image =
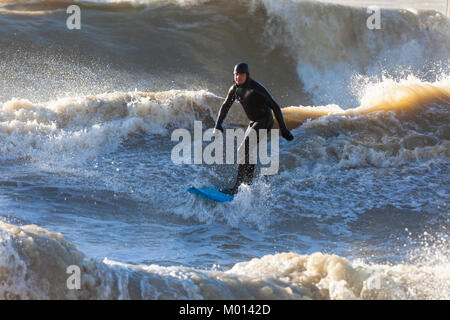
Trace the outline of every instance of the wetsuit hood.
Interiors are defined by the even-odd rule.
[[[236,64],[234,68],[234,73],[245,73],[249,74],[249,68],[248,64],[244,62],[239,62],[241,63]]]
[[[244,62],[239,62],[241,63],[236,64],[234,68],[234,73],[246,73],[247,77],[246,76],[246,81],[242,84],[240,85],[236,85],[239,87],[243,87],[247,85],[249,81],[250,77],[249,72],[249,68],[248,64]]]

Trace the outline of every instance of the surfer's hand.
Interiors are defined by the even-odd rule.
[[[282,137],[289,141],[293,140],[294,137],[293,136],[288,129],[283,129],[281,132]]]

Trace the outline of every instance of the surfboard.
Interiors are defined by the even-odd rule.
[[[197,188],[192,186],[187,189],[188,192],[206,199],[213,200],[219,202],[229,202],[233,200],[235,196],[227,194],[226,194],[219,191],[221,189],[217,188]]]

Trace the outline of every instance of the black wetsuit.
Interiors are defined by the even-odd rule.
[[[258,82],[247,76],[246,82],[241,85],[233,84],[230,88],[227,96],[220,109],[215,128],[223,131],[222,124],[229,110],[236,99],[241,103],[246,114],[250,121],[248,128],[255,129],[257,136],[257,141],[259,144],[259,129],[272,129],[274,123],[272,111],[274,113],[280,127],[281,135],[288,140],[292,140],[292,136],[287,128],[282,115],[281,109],[266,89]],[[249,142],[248,131],[247,129],[244,142],[245,144],[245,163],[238,166],[238,174],[236,183],[233,188],[222,190],[224,192],[233,194],[237,192],[238,187],[246,180],[250,185],[252,181],[255,165],[248,163]]]

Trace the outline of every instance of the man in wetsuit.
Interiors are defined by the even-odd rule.
[[[249,66],[245,63],[241,62],[236,65],[234,69],[234,83],[230,88],[227,96],[219,111],[219,114],[214,128],[223,132],[222,124],[235,99],[239,100],[250,122],[244,137],[244,142],[241,146],[245,145],[245,159],[244,164],[238,164],[238,170],[237,179],[233,188],[219,190],[228,194],[236,194],[240,185],[245,181],[250,185],[252,182],[255,164],[249,164],[249,138],[250,128],[255,129],[258,144],[259,142],[259,129],[272,129],[274,122],[272,112],[273,111],[277,120],[282,135],[286,140],[290,141],[294,138],[285,124],[281,109],[266,89],[261,84],[249,77]]]

